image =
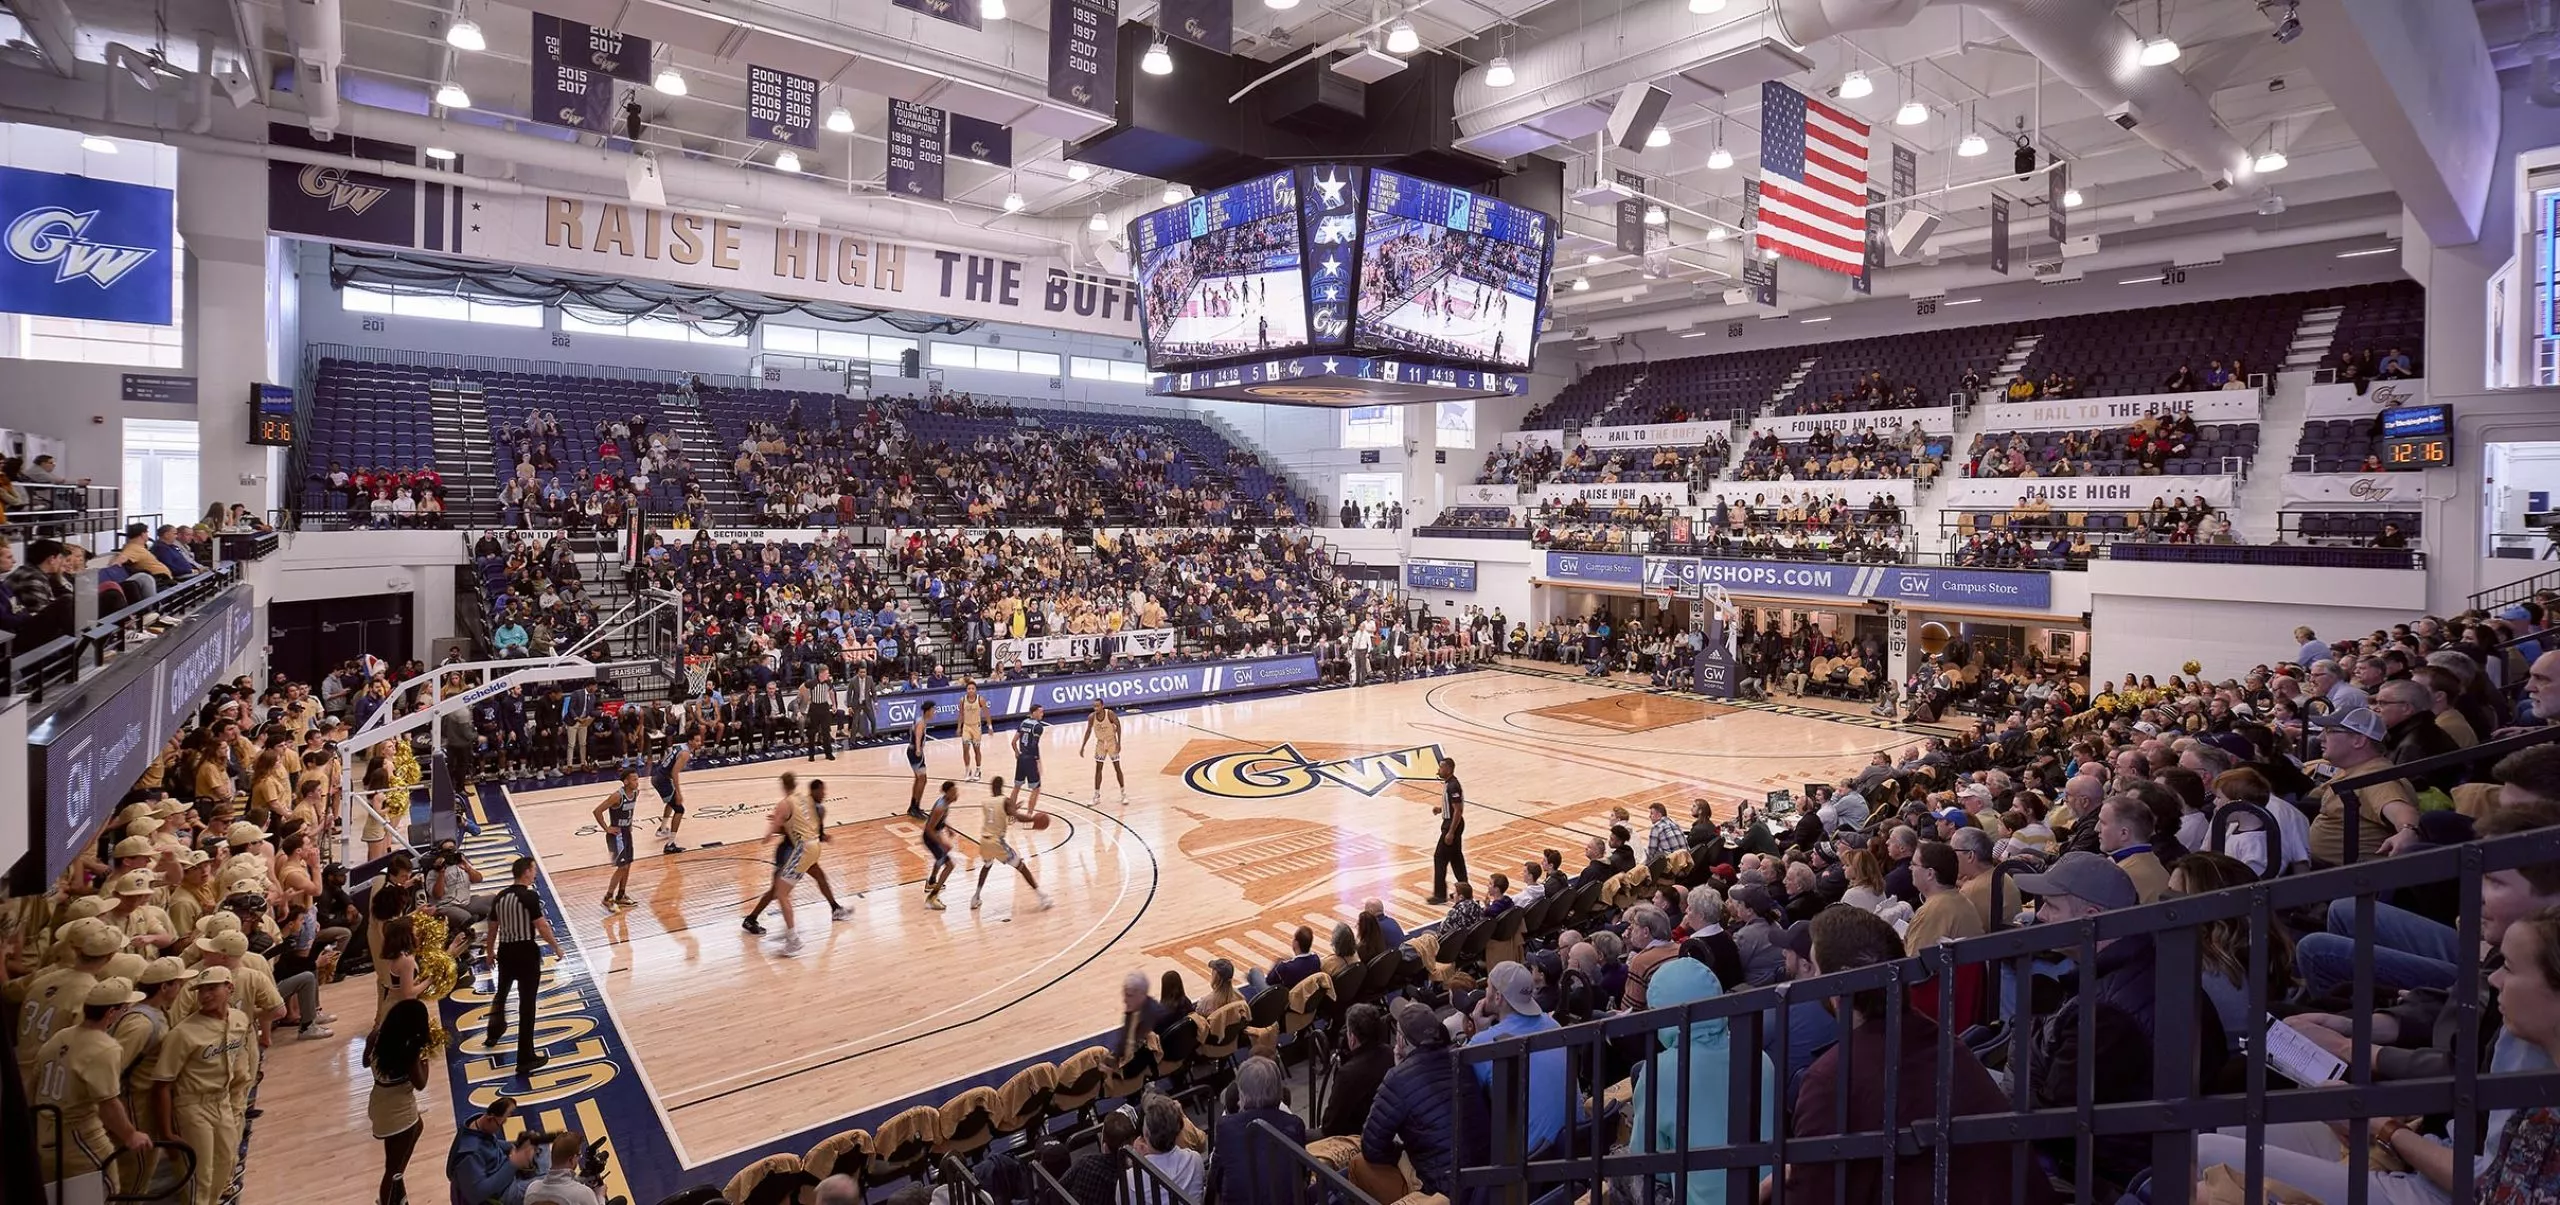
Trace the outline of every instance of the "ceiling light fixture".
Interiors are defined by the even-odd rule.
[[[1727,0],[1689,0],[1688,11],[1693,14],[1700,15],[1709,15],[1722,11],[1726,6]]]
[[[1384,48],[1388,53],[1401,56],[1416,53],[1420,48],[1420,40],[1417,32],[1409,20],[1400,17],[1389,29]]]
[[[1179,186],[1168,184],[1161,194],[1162,202],[1168,205],[1177,204],[1183,200],[1183,193]]]
[[[1957,148],[1957,154],[1962,157],[1978,157],[1986,154],[1988,149],[1987,141],[1981,134],[1969,132],[1960,141]]]
[[[1776,247],[1772,246],[1763,249],[1762,254],[1762,258],[1766,261],[1773,262],[1779,258],[1779,252]]]
[[[2181,55],[2180,45],[2164,35],[2144,40],[2138,54],[2138,61],[2142,66],[2151,67],[2164,66],[2175,62]]]
[[[1799,320],[1801,324],[1814,324],[1827,322],[1832,320],[1831,316],[1823,316],[1807,317]]]
[[[1489,88],[1507,88],[1515,84],[1515,75],[1510,61],[1504,56],[1495,56],[1487,66],[1484,81]]]
[[[1871,95],[1874,89],[1872,82],[1864,71],[1853,70],[1844,75],[1838,87],[1838,95],[1843,99],[1859,99]]]
[[[1705,337],[1708,332],[1702,331],[1695,331],[1681,334],[1677,337],[1684,339],[1692,339]]]
[[[1587,266],[1598,265],[1604,262],[1605,257],[1597,252],[1588,252],[1585,257],[1585,263]]]
[[[79,146],[85,151],[100,154],[113,155],[119,153],[120,149],[112,140],[101,136],[90,135],[83,138]]]
[[[1658,124],[1648,133],[1645,144],[1648,149],[1658,149],[1670,146],[1672,139],[1671,134],[1666,125]]]
[[[1086,163],[1072,161],[1067,164],[1066,172],[1069,179],[1076,182],[1082,182],[1090,178],[1092,170]]]
[[[847,108],[841,105],[833,108],[826,118],[825,125],[828,130],[838,133],[852,133],[856,127],[855,120]]]
[[[1271,10],[1283,11],[1295,8],[1299,0],[1265,0],[1265,6]]]
[[[2386,245],[2375,247],[2358,249],[2338,253],[2336,258],[2344,259],[2394,253],[2399,249],[2395,246]]]
[[[480,52],[486,49],[486,39],[479,26],[467,17],[458,17],[448,28],[445,40],[453,49],[470,52]]]
[[[1940,303],[1942,307],[1974,304],[1983,301],[1982,297],[1977,296],[1960,299],[1945,300]]]
[[[673,67],[661,68],[656,74],[652,85],[654,89],[667,96],[682,97],[688,94],[687,83],[681,73]]]
[[[457,158],[456,152],[448,148],[433,146],[424,147],[423,153],[427,159],[439,162],[451,162]]]
[[[1711,170],[1727,170],[1733,165],[1734,158],[1727,148],[1720,144],[1710,152],[1705,165]]]
[[[1009,191],[1003,199],[1002,206],[1007,213],[1017,213],[1025,207],[1024,197],[1017,191]]]
[[[1724,242],[1729,236],[1729,232],[1723,225],[1710,224],[1705,240],[1711,243]]]
[[[2259,174],[2266,174],[2283,171],[2289,164],[2289,160],[2282,152],[2271,149],[2255,158],[2252,169]]]
[[[775,169],[781,172],[795,174],[801,171],[802,165],[796,151],[785,149],[778,154],[774,162]]]
[[[980,16],[987,21],[999,21],[1007,18],[1007,10],[1004,0],[980,0]]]
[[[1896,113],[1895,122],[1897,126],[1914,126],[1923,124],[1929,120],[1930,112],[1927,106],[1917,98],[1903,103]]]
[[[1643,216],[1643,223],[1648,226],[1663,226],[1667,224],[1667,214],[1663,207],[1656,205],[1648,205]]]
[[[1174,68],[1166,42],[1160,36],[1142,56],[1141,67],[1144,72],[1151,75],[1163,76],[1171,74]]]
[[[440,85],[434,94],[434,101],[438,106],[449,109],[468,109],[471,105],[471,97],[458,83],[448,81]]]
[[[1109,224],[1105,216],[1101,211],[1097,210],[1090,217],[1087,224],[1088,230],[1095,233],[1106,233],[1109,229]]]
[[[2083,204],[2084,198],[2080,190],[2076,188],[2069,188],[2064,192],[2063,203],[2065,208],[2077,208]]]
[[[1586,277],[1576,279],[1572,286],[1572,291],[1577,292],[1586,292],[1590,290],[1590,280]]]

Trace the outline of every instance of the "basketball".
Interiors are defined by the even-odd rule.
[[[1030,819],[1030,827],[1036,831],[1045,831],[1051,826],[1052,818],[1051,814],[1043,812],[1034,812]]]

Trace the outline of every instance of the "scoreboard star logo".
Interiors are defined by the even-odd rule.
[[[1349,182],[1339,177],[1338,169],[1328,169],[1332,174],[1332,178],[1317,177],[1314,182],[1320,193],[1327,208],[1335,208],[1343,204],[1343,194]]]
[[[1338,256],[1330,255],[1323,263],[1320,278],[1338,275],[1342,268]]]
[[[1326,374],[1333,374],[1339,371],[1339,359],[1329,357],[1323,361]]]

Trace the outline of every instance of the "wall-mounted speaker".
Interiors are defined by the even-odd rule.
[[[1609,141],[1622,149],[1633,151],[1642,149],[1644,142],[1666,111],[1670,93],[1643,81],[1626,86],[1614,104],[1607,127]]]
[[[1927,239],[1941,224],[1940,216],[1933,213],[1925,213],[1915,209],[1906,212],[1888,231],[1888,245],[1894,255],[1906,257],[1916,255]]]

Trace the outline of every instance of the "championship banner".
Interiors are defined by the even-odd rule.
[[[2010,273],[2010,203],[2008,197],[1995,195],[1990,205],[1990,266],[1995,273],[2005,276]]]
[[[652,83],[653,44],[649,39],[626,35],[619,31],[537,13],[533,14],[533,31],[538,50],[549,52],[565,64],[601,73],[613,79],[642,84]],[[547,39],[557,39],[556,50],[544,45]]]
[[[1012,163],[1012,132],[1008,126],[952,112],[948,117],[949,127],[946,150],[949,155],[998,167],[1010,167]]]
[[[1053,0],[1050,14],[1048,95],[1054,99],[1097,114],[1110,115],[1116,110],[1118,0]]]
[[[1751,435],[1776,434],[1782,442],[1800,442],[1824,431],[1840,434],[1873,431],[1898,434],[1914,425],[1927,434],[1952,435],[1955,427],[1955,413],[1952,407],[1882,410],[1837,414],[1782,416],[1766,416],[1752,420]]]
[[[387,180],[366,218],[389,211],[392,217],[356,225],[317,201],[269,211],[274,232],[405,247],[440,248],[485,261],[573,272],[609,274],[981,321],[1013,322],[1124,339],[1137,337],[1136,292],[1132,281],[1072,269],[1061,257],[1004,255],[883,238],[840,227],[750,225],[731,216],[533,195],[513,196],[456,188],[455,208],[470,211],[453,247],[421,235],[400,217],[413,203],[415,183]],[[296,164],[271,167],[271,193],[294,187]],[[430,199],[444,195],[445,185],[428,185]],[[348,176],[337,186],[358,189],[358,177]]]
[[[1317,683],[1320,673],[1316,658],[1311,653],[1245,660],[1059,676],[1026,683],[992,681],[979,683],[993,722],[1025,716],[1034,704],[1044,707],[1053,721],[1067,713],[1084,712],[1097,705],[1126,706],[1196,698],[1229,696]],[[874,731],[898,730],[914,723],[925,700],[936,703],[936,725],[957,724],[957,705],[963,690],[953,688],[882,696],[873,703]]]
[[[1885,194],[1870,188],[1867,193],[1868,206],[1864,214],[1863,252],[1859,270],[1851,280],[1853,290],[1860,295],[1872,295],[1872,279],[1883,267],[1887,241]],[[1896,146],[1897,155],[1905,148]]]
[[[2257,422],[2260,416],[2260,397],[2256,391],[2243,389],[2106,398],[2066,399],[1987,404],[1981,407],[1985,432],[2098,429],[2128,426],[2145,416],[2184,413],[2200,424]]]
[[[2058,245],[2067,241],[2068,231],[2066,196],[2069,190],[2068,181],[2069,163],[2055,163],[2048,175],[2048,235]]]
[[[2370,381],[2365,392],[2359,394],[2352,383],[2312,384],[2306,391],[2306,418],[2312,420],[2337,419],[2370,419],[2382,410],[2426,404],[2428,395],[2425,378]]]
[[[1613,506],[1621,502],[1633,504],[1650,498],[1670,506],[1686,506],[1690,504],[1690,487],[1684,483],[1650,483],[1623,482],[1613,483],[1550,484],[1538,486],[1533,503],[1542,507],[1551,503],[1560,506],[1579,500],[1597,507]]]
[[[1472,484],[1458,486],[1454,505],[1469,506],[1514,506],[1519,504],[1519,487],[1515,484]]]
[[[1730,424],[1726,422],[1692,422],[1671,424],[1653,424],[1582,428],[1577,439],[1595,449],[1701,445],[1714,438],[1730,436]]]
[[[2201,502],[2221,510],[2232,506],[2236,495],[2236,477],[2229,475],[2195,476],[2081,477],[2069,478],[1958,478],[1949,481],[1941,507],[1958,510],[2009,510],[2031,500],[2041,500],[2056,510],[2146,510],[2153,500]]]
[[[773,68],[749,64],[747,78],[747,105],[748,139],[766,141],[806,150],[817,149],[817,99],[820,83],[812,78]]]
[[[1731,507],[1769,510],[1836,498],[1861,509],[1881,495],[1908,512],[1915,504],[1916,484],[1908,478],[1801,482],[1731,482],[1715,484],[1699,504],[1710,507],[1720,501]]]
[[[530,60],[532,102],[528,114],[536,121],[566,128],[602,132],[611,125],[614,90],[611,76],[588,65],[594,57],[591,47],[571,41],[573,35],[583,34],[592,28],[537,12],[533,16],[534,47]]]
[[[1666,596],[1695,597],[1709,584],[1742,595],[1782,595],[1842,599],[1881,599],[2045,610],[2053,606],[2049,572],[1864,565],[1835,562],[1741,560],[1549,551],[1538,577],[1548,582],[1621,586]]]
[[[890,101],[886,159],[886,189],[890,194],[941,201],[945,196],[945,173],[947,114],[941,109],[894,98]]]
[[[1187,41],[1221,55],[1231,54],[1234,25],[1233,0],[1161,0],[1154,23],[1161,32]]]
[[[1615,209],[1614,247],[1622,254],[1641,254],[1644,249],[1644,228],[1642,219],[1645,202],[1642,198],[1647,186],[1646,178],[1641,174],[1621,169],[1614,173],[1615,182],[1629,191],[1629,195],[1617,202]]]
[[[931,17],[975,30],[983,28],[978,0],[892,0],[893,6],[917,12]]]
[[[1750,291],[1752,303],[1773,308],[1778,304],[1777,262],[1746,250],[1742,273],[1743,286]]]
[[[1913,207],[1907,199],[1919,191],[1917,173],[1916,150],[1911,146],[1897,140],[1891,145],[1890,160],[1890,176],[1892,195],[1896,199],[1889,209],[1890,220],[1898,221]]]
[[[2431,500],[2426,472],[2402,472],[2398,473],[2285,473],[2281,480],[2283,505],[2354,506],[2406,506]]]
[[[5,255],[0,255],[0,309],[15,313],[157,325],[172,323],[174,299],[174,198],[170,189],[11,167],[0,167],[0,222],[5,222]]]

